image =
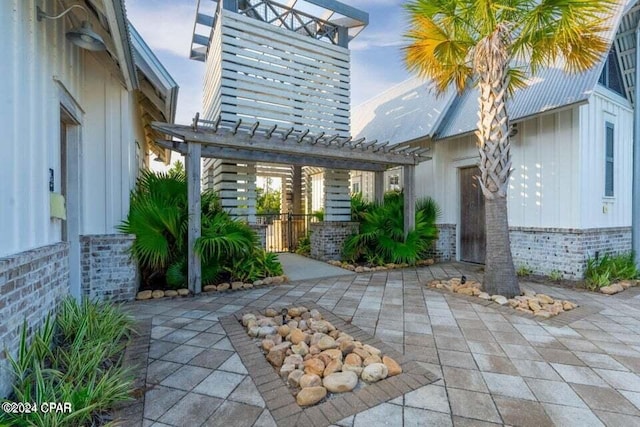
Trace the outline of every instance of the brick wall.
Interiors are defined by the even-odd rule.
[[[26,320],[29,330],[29,338],[42,324],[48,313],[55,311],[59,302],[69,293],[68,243],[62,242],[0,259],[0,397],[7,397],[11,392],[12,377],[8,370],[9,366],[4,349],[8,349],[11,354],[15,356],[18,346],[22,324]]]
[[[356,222],[333,222],[330,221],[326,222],[311,223],[311,258],[324,261],[335,260],[341,260],[342,249],[345,239],[349,236],[357,232],[359,224]]]
[[[135,239],[133,236],[121,234],[113,234],[109,235],[89,235],[81,236],[81,269],[82,291],[83,295],[92,299],[115,301],[128,301],[134,299],[139,286],[138,270],[135,262],[130,255],[129,251]]]
[[[438,239],[434,242],[432,250],[428,252],[428,256],[433,258],[437,261],[450,261],[456,259],[456,224],[436,224],[439,232]]]
[[[561,272],[565,279],[583,279],[586,267],[587,259],[595,256],[597,250],[600,256],[607,254],[614,254],[632,251],[631,232],[631,227],[589,229],[585,230],[573,229],[535,228],[512,227],[510,233],[512,254],[516,268],[526,266],[536,274],[547,275],[555,270]]]

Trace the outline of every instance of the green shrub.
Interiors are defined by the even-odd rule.
[[[129,214],[126,220],[119,226],[119,230],[137,236],[132,248],[132,254],[140,266],[143,286],[149,288],[186,288],[188,247],[187,242],[188,218],[187,186],[184,171],[178,168],[166,174],[143,171],[132,194]],[[221,208],[217,195],[211,191],[204,191],[201,196],[201,237],[196,241],[195,250],[200,256],[202,263],[202,285],[217,283],[225,278],[242,277],[264,277],[267,271],[251,260],[257,255],[264,258],[259,249],[257,235],[246,223],[233,218]]]
[[[49,316],[41,328],[35,332],[31,344],[27,343],[28,328],[26,322],[22,328],[17,357],[7,354],[15,379],[11,401],[40,404],[46,402],[71,402],[71,413],[55,412],[45,413],[38,411],[27,414],[0,413],[0,425],[58,427],[100,424],[101,415],[113,408],[116,403],[129,400],[132,389],[132,374],[120,365],[121,358],[127,338],[132,329],[132,320],[117,307],[85,301],[80,304],[70,298],[63,302],[55,322]]]
[[[525,277],[530,275],[534,273],[533,272],[529,267],[525,265],[521,265],[517,270],[516,272],[517,276],[521,277]]]
[[[593,290],[597,290],[614,282],[622,280],[629,280],[638,278],[639,272],[635,263],[635,256],[633,252],[616,255],[610,255],[606,254],[602,257],[597,259],[591,258],[587,260],[587,267],[585,273],[585,284],[588,289]]]
[[[308,231],[304,236],[299,239],[297,247],[295,251],[297,254],[305,256],[309,256],[311,251],[311,238],[310,240],[311,235]]]
[[[360,201],[356,200],[355,204],[359,204],[362,208],[356,214],[360,224],[358,233],[347,238],[343,247],[343,257],[352,262],[366,261],[371,264],[378,265],[386,263],[401,263],[414,264],[420,259],[424,257],[437,237],[438,232],[435,222],[440,213],[438,206],[432,199],[419,200],[416,204],[415,228],[405,237],[404,232],[404,198],[401,192],[387,192],[383,204],[365,204]]]
[[[557,281],[555,282],[562,280],[563,276],[562,272],[558,270],[552,270],[549,274],[549,279],[552,281]]]

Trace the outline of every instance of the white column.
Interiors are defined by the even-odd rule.
[[[240,164],[233,162],[219,160],[215,160],[214,165],[213,180],[214,184],[213,188],[219,195],[222,208],[233,215],[246,220],[251,224],[256,224],[256,167],[255,163],[246,163]]]
[[[324,221],[334,222],[347,221],[351,221],[350,182],[349,170],[341,170],[325,169],[324,174]]]

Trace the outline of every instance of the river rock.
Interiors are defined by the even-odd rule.
[[[364,381],[372,383],[386,378],[388,374],[388,370],[386,366],[382,363],[375,363],[365,367],[362,372],[361,377]]]
[[[272,340],[268,339],[263,339],[261,343],[262,348],[266,351],[268,352],[269,351],[276,345]]]
[[[230,284],[228,283],[221,283],[223,284],[219,284],[217,287],[218,292],[225,291],[230,289]]]
[[[284,364],[292,364],[297,366],[303,364],[303,357],[297,354],[292,354],[288,356],[284,359]]]
[[[326,396],[327,392],[326,388],[322,387],[308,387],[303,389],[296,395],[296,401],[299,406],[309,406],[317,403],[321,400]]]
[[[138,292],[137,296],[136,297],[137,300],[148,300],[152,298],[152,291],[150,290],[146,290],[144,291]]]
[[[382,359],[383,364],[387,367],[388,372],[388,376],[394,376],[399,374],[402,373],[402,369],[400,365],[393,359],[387,356],[383,356]]]
[[[362,364],[362,358],[356,354],[354,353],[350,353],[345,357],[344,364],[348,365],[357,366],[361,366]]]
[[[155,299],[159,299],[164,297],[164,291],[160,290],[154,290],[152,293],[152,298]]]
[[[277,346],[271,349],[267,355],[266,358],[273,366],[278,368],[282,366],[286,355],[286,348],[277,348]]]
[[[355,344],[350,340],[346,340],[339,342],[339,350],[344,354],[342,355],[346,355],[352,352],[355,348]]]
[[[542,309],[539,303],[534,299],[530,299],[528,302],[528,306],[534,313],[539,311]]]
[[[331,360],[326,366],[324,371],[323,372],[323,377],[327,377],[327,376],[335,373],[341,371],[343,364],[340,360]]]
[[[265,337],[269,335],[273,335],[277,334],[277,329],[273,326],[260,326],[259,329],[258,333],[258,337]]]
[[[188,296],[189,294],[189,290],[185,288],[181,288],[183,289],[178,289],[177,291],[180,297],[181,296]]]
[[[294,354],[298,354],[303,357],[307,355],[309,352],[309,348],[307,344],[303,341],[298,344],[291,347],[291,349]]]
[[[322,350],[334,349],[339,346],[338,345],[335,341],[335,339],[329,336],[324,336],[318,343],[318,347]]]
[[[305,341],[306,335],[303,331],[297,328],[294,328],[291,332],[289,338],[289,342],[290,340],[292,344],[298,344],[301,342]]]
[[[563,308],[563,310],[568,311],[575,309],[577,306],[577,305],[569,301],[564,301],[562,302]]]
[[[382,363],[382,359],[378,356],[376,355],[372,355],[363,360],[363,366],[368,366],[372,364],[378,363]]]
[[[278,311],[273,308],[267,308],[265,311],[265,316],[270,317],[274,317],[278,315],[279,314]]]
[[[342,352],[338,349],[329,349],[321,352],[321,354],[325,354],[326,355],[332,360],[341,360],[341,362],[343,358],[342,356]]]
[[[353,372],[348,371],[346,372],[341,372],[333,373],[325,377],[322,382],[324,387],[329,391],[333,393],[339,393],[348,392],[352,390],[357,386],[358,380],[358,376]]]
[[[304,370],[306,374],[315,374],[319,376],[322,376],[325,368],[325,364],[320,359],[316,358],[314,359],[310,359],[304,362]]]
[[[499,305],[503,305],[508,304],[508,299],[505,297],[501,295],[494,295],[490,298]]]
[[[301,378],[304,374],[305,373],[301,370],[298,369],[293,371],[288,375],[287,382],[291,387],[299,387],[299,383]]]
[[[287,325],[283,325],[278,327],[278,334],[284,338],[285,337],[290,334],[291,330],[289,326]]]
[[[292,317],[292,318],[297,317],[301,315],[301,311],[300,308],[296,307],[292,307],[288,309],[288,315]]]
[[[290,364],[284,363],[280,369],[280,375],[283,380],[288,378],[291,373],[296,370],[296,366],[294,364]]]
[[[165,297],[174,297],[178,296],[178,295],[177,291],[173,290],[169,290],[165,291]],[[213,285],[208,285],[211,286],[215,286]]]
[[[315,374],[305,374],[300,378],[299,383],[299,385],[301,388],[322,386],[322,382],[321,377]]]
[[[368,351],[371,355],[375,355],[379,357],[380,357],[382,356],[382,352],[377,348],[367,344],[364,344],[363,347],[364,350]]]
[[[308,328],[307,322],[303,320],[300,320],[298,326],[299,329],[303,331],[306,331]]]
[[[240,281],[236,281],[231,283],[231,289],[233,290],[237,290],[242,289],[244,283]]]
[[[616,283],[611,285],[600,288],[600,292],[604,294],[609,295],[615,294],[624,290],[624,289],[620,284]]]
[[[537,298],[540,303],[547,304],[552,304],[555,302],[554,299],[544,294],[536,294],[535,298]]]
[[[490,300],[491,298],[491,297],[488,293],[484,292],[480,292],[482,293],[478,294],[478,297],[485,300]]]
[[[353,372],[359,377],[360,377],[363,371],[363,367],[359,366],[343,364],[342,372]]]
[[[352,353],[355,354],[357,354],[360,358],[364,360],[371,355],[370,353],[362,348],[357,347],[357,343],[356,342],[356,347],[353,351]]]

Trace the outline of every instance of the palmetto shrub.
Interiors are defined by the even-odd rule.
[[[352,198],[352,219],[360,222],[358,233],[347,238],[343,247],[343,255],[345,259],[354,262],[366,262],[370,264],[379,265],[387,263],[403,263],[414,264],[426,255],[438,235],[438,231],[435,223],[440,213],[439,208],[433,199],[428,198],[417,200],[416,205],[416,215],[415,228],[404,236],[404,198],[402,192],[389,192],[385,194],[383,204],[368,203],[359,196]]]
[[[186,177],[183,170],[173,171],[169,173],[156,173],[149,171],[144,171],[138,180],[136,188],[132,194],[129,215],[118,229],[123,232],[135,235],[136,239],[132,247],[132,254],[139,264],[142,276],[143,287],[148,288],[168,287],[175,288],[185,287],[187,280],[187,252],[188,210]],[[204,191],[201,196],[201,237],[196,241],[195,249],[202,261],[202,285],[214,283],[226,278],[233,278],[239,276],[262,277],[273,273],[261,263],[252,263],[249,275],[242,271],[251,260],[265,258],[264,251],[258,247],[258,240],[254,231],[245,223],[232,217],[220,207],[217,194],[211,191]],[[236,272],[234,266],[242,270]]]
[[[596,259],[592,258],[587,260],[587,267],[585,273],[585,283],[587,288],[591,290],[597,290],[614,282],[624,280],[631,280],[640,277],[640,272],[637,268],[635,262],[635,254],[632,252],[615,255],[606,254],[602,257]]]

